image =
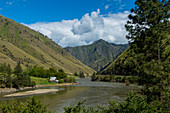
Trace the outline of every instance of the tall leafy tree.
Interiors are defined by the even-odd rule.
[[[131,13],[133,13],[129,15],[129,20],[125,26],[127,31],[129,32],[127,36],[127,37],[130,41],[131,47],[136,55],[134,57],[137,61],[138,63],[136,67],[136,71],[139,77],[139,84],[144,86],[142,92],[147,95],[148,99],[148,101],[151,101],[155,99],[160,99],[158,100],[162,101],[163,95],[167,90],[169,83],[168,79],[170,74],[170,67],[167,65],[170,65],[170,53],[167,49],[167,48],[170,44],[170,37],[168,37],[168,34],[170,34],[170,20],[169,22],[170,14],[169,15],[170,8],[170,4],[169,0],[136,0],[135,5],[136,3],[136,7],[133,9],[131,9]]]

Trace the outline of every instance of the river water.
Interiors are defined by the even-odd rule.
[[[102,82],[91,82],[89,78],[85,79],[79,79],[76,81],[80,83],[79,85],[67,86],[52,86],[37,88],[38,89],[59,89],[59,91],[46,94],[37,95],[36,98],[42,102],[44,104],[48,104],[48,109],[54,111],[58,113],[62,113],[64,110],[63,108],[70,105],[75,106],[77,102],[81,101],[86,100],[84,104],[89,106],[94,106],[99,105],[103,106],[107,105],[109,100],[113,100],[120,101],[124,100],[127,96],[128,92],[132,90],[134,91],[138,91],[140,90],[139,86],[135,85],[126,86],[125,84],[116,83]],[[25,102],[30,99],[30,96],[19,97],[11,98],[3,98],[3,95],[0,95],[0,100],[5,100],[10,101],[14,99],[18,100],[19,101]]]

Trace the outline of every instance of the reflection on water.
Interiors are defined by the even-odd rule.
[[[91,82],[90,79],[79,79],[78,82],[81,83],[81,84],[73,86],[69,86],[57,87],[58,86],[42,87],[45,88],[56,89],[56,88],[60,90],[60,91],[47,94],[43,94],[39,95],[36,97],[37,99],[42,101],[42,103],[47,104],[49,104],[48,109],[55,111],[58,113],[62,112],[64,107],[72,105],[76,105],[77,102],[80,101],[86,100],[85,105],[107,105],[109,100],[113,99],[111,100],[121,101],[126,97],[128,92],[131,90],[139,91],[139,87],[135,85],[126,86],[125,84],[120,84],[105,82]],[[15,97],[15,99],[25,102],[26,101],[31,97],[27,96],[25,97]],[[11,101],[11,98],[5,98],[5,100]],[[1,95],[1,101],[2,99],[4,100]]]

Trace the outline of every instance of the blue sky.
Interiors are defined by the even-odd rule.
[[[72,46],[70,47],[92,44],[95,40],[103,39],[111,43],[123,44],[129,41],[124,37],[127,33],[124,27],[128,19],[128,15],[130,14],[130,9],[134,7],[135,0],[0,0],[0,14],[4,16],[12,19],[16,21],[33,29],[42,33],[50,38],[58,44],[63,47]]]
[[[130,0],[132,2],[129,2],[129,0],[1,0],[0,1],[0,14],[7,17],[11,18],[20,23],[24,23],[29,24],[39,22],[52,22],[64,20],[81,19],[81,18],[84,14],[89,13],[95,10],[100,9],[101,14],[106,15],[109,13],[116,13],[125,11],[129,11],[133,6],[134,8],[134,1],[136,0]]]

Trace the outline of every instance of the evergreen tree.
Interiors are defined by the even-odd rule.
[[[136,5],[135,9],[131,9],[131,13],[133,13],[129,15],[129,20],[126,25],[125,24],[126,29],[129,33],[127,36],[128,39],[130,39],[130,45],[131,49],[133,49],[135,54],[134,58],[137,59],[138,63],[135,70],[139,77],[139,85],[143,85],[144,86],[142,92],[148,97],[148,101],[152,101],[153,100],[158,99],[162,102],[163,94],[167,91],[167,87],[169,83],[168,79],[170,71],[169,65],[168,67],[170,61],[169,54],[166,47],[170,44],[170,41],[168,35],[170,32],[169,28],[170,24],[169,20],[168,20],[170,16],[169,12],[170,10],[170,2],[166,0],[136,0],[135,5],[136,3]]]
[[[22,68],[21,67],[20,62],[21,61],[17,62],[17,64],[14,70],[14,74],[18,76],[23,72]]]
[[[96,73],[94,72],[91,77],[91,81],[95,81],[96,79]]]
[[[75,71],[74,76],[78,76],[77,71],[76,73]]]
[[[80,78],[85,78],[84,72],[82,71],[81,70],[79,74]]]

